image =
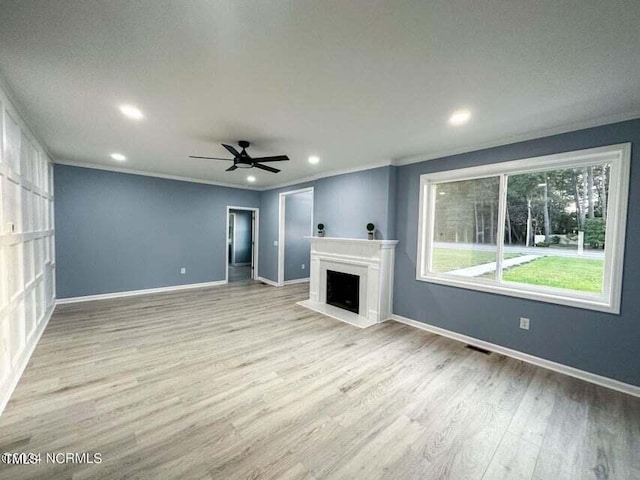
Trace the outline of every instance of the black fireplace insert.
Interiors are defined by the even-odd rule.
[[[360,276],[341,272],[327,270],[327,294],[326,303],[355,313],[359,315],[359,286]]]

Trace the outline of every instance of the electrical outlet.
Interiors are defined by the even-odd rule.
[[[180,272],[180,273],[184,275],[185,273],[186,275],[186,269],[185,267],[181,267]]]
[[[302,264],[301,267],[302,271],[303,270],[306,268],[305,264]]]
[[[278,241],[276,240],[273,241],[273,246],[276,247],[278,246]]]
[[[521,317],[520,320],[520,328],[525,330],[529,330],[530,328],[530,320],[529,318]]]

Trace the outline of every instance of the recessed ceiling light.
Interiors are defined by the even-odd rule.
[[[256,181],[256,177],[254,176],[248,176],[247,179],[248,182],[252,183]]]
[[[119,108],[123,115],[131,119],[136,120],[140,120],[144,118],[144,115],[140,109],[136,107],[131,105],[123,104]]]
[[[466,123],[470,120],[471,116],[471,112],[465,109],[461,109],[456,111],[450,116],[449,121],[450,124],[456,126],[462,125]]]
[[[318,164],[320,160],[318,156],[309,156],[308,158],[308,162],[311,164]]]
[[[126,158],[123,154],[117,153],[113,153],[109,156],[111,156],[111,158],[117,161],[125,161],[126,159]]]

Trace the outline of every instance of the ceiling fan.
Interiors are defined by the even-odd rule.
[[[240,152],[234,147],[230,145],[222,144],[223,147],[231,153],[234,157],[233,159],[229,159],[213,157],[189,156],[189,158],[202,159],[211,159],[218,160],[233,161],[233,165],[225,170],[227,171],[232,171],[241,168],[258,168],[270,172],[277,173],[281,170],[261,164],[265,162],[288,161],[289,157],[285,155],[279,155],[275,156],[252,158],[245,150],[250,146],[250,142],[242,140],[237,143],[241,147],[242,151]]]

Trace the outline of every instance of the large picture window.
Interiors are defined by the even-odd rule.
[[[616,313],[620,311],[620,304],[630,156],[630,143],[424,175],[421,175],[417,279],[437,283]]]

